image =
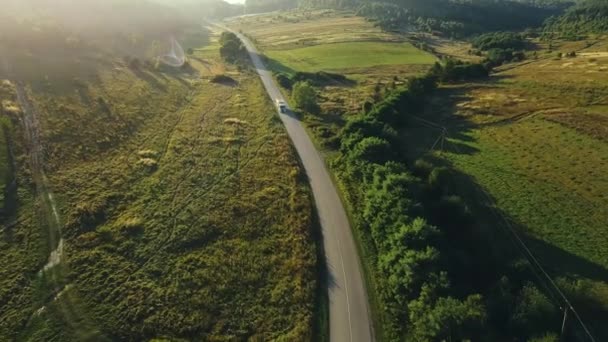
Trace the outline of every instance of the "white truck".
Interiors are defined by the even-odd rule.
[[[276,99],[275,101],[277,108],[278,109],[280,113],[286,113],[287,109],[287,106],[285,102],[279,99]]]

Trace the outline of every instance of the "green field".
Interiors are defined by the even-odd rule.
[[[503,127],[490,127],[465,135],[472,141],[454,140],[462,150],[473,149],[479,151],[471,155],[460,154],[455,150],[449,156],[458,168],[471,175],[496,198],[496,204],[511,216],[514,220],[527,228],[529,234],[537,239],[545,241],[566,253],[558,263],[559,273],[572,274],[589,271],[577,266],[576,261],[582,259],[608,269],[608,242],[605,235],[605,223],[608,218],[606,190],[608,167],[608,145],[602,142],[581,134],[570,128],[538,118],[526,120]],[[541,259],[548,264],[555,264],[555,255],[546,254]],[[548,251],[539,250],[539,255]],[[567,255],[575,257],[569,259]]]
[[[494,211],[498,211],[517,229],[539,261],[567,294],[597,337],[606,338],[608,334],[601,323],[608,315],[608,240],[605,233],[608,216],[608,133],[605,128],[605,105],[608,98],[606,65],[608,58],[589,59],[582,57],[561,60],[550,57],[499,69],[496,77],[487,81],[442,87],[421,116],[448,128],[449,136],[441,153],[428,151],[441,132],[414,119],[401,132],[402,144],[411,161],[426,156],[433,162],[453,166],[456,178],[455,191],[466,199],[482,230],[497,250],[510,250],[519,255],[518,249],[503,235],[508,226]],[[580,292],[571,290],[573,282]],[[564,50],[572,44],[563,42]],[[490,198],[482,194],[485,190]]]
[[[294,70],[310,72],[323,71],[338,71],[346,69],[402,64],[432,64],[436,59],[431,55],[414,47],[409,43],[375,42],[348,42],[340,43],[326,44],[287,50],[269,50],[265,52],[267,56]]]

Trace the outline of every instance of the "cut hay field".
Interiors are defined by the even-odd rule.
[[[188,66],[178,70],[144,65],[132,67],[119,58],[108,60],[95,77],[62,82],[62,93],[45,91],[46,87],[26,84],[27,94],[38,111],[48,179],[58,209],[65,243],[61,266],[66,277],[58,279],[39,273],[50,250],[44,245],[44,218],[34,210],[40,205],[33,198],[25,153],[19,154],[20,203],[12,238],[2,235],[0,258],[2,265],[14,265],[0,270],[0,340],[246,340],[305,340],[311,338],[316,286],[316,256],[309,189],[292,147],[256,74],[222,63],[214,34],[208,46],[195,47]],[[236,81],[230,86],[209,81],[216,74],[225,74]]]

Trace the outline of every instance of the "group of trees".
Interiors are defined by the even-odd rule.
[[[400,161],[397,132],[407,119],[404,111],[415,111],[421,109],[427,97],[433,92],[436,86],[436,76],[430,74],[424,77],[411,79],[407,89],[396,90],[368,112],[360,114],[347,122],[340,135],[341,145],[341,158],[335,165],[339,170],[340,178],[347,182],[360,199],[361,209],[355,220],[358,229],[371,244],[370,249],[375,251],[375,270],[378,290],[389,323],[385,332],[390,340],[407,336],[412,340],[458,340],[475,337],[483,326],[486,316],[483,300],[479,294],[451,295],[448,274],[442,266],[440,244],[442,231],[426,221],[418,196],[425,182],[413,175],[409,167]]]
[[[245,3],[246,13],[254,13],[269,12],[279,10],[285,10],[295,8],[298,6],[299,0],[246,0]]]
[[[493,67],[501,65],[504,63],[512,61],[520,61],[525,59],[525,55],[522,51],[526,46],[526,41],[522,34],[511,32],[502,32],[492,32],[483,34],[476,37],[472,40],[472,46],[480,53],[482,51],[486,52],[486,56],[485,61],[486,65]]]
[[[451,82],[464,81],[487,78],[492,68],[491,63],[483,63],[485,64],[464,62],[450,58],[446,60],[444,64],[436,62],[430,71],[430,74],[438,80],[442,82]]]
[[[309,82],[312,86],[343,85],[351,84],[354,83],[345,76],[341,74],[327,72],[323,71],[315,72],[301,72],[299,71],[292,74],[288,74],[279,72],[275,74],[275,76],[280,85],[286,89],[291,89],[294,83],[301,82]]]
[[[458,196],[456,172],[446,167],[420,159],[412,165],[404,162],[407,151],[399,137],[413,124],[412,115],[421,115],[430,97],[434,96],[437,82],[448,82],[488,75],[483,65],[448,61],[434,66],[427,75],[409,80],[406,88],[398,88],[360,114],[350,118],[340,133],[340,156],[332,165],[355,210],[353,224],[360,235],[371,262],[375,289],[379,296],[385,339],[393,340],[431,341],[442,340],[519,340],[556,341],[560,325],[560,312],[552,301],[529,280],[533,276],[521,267],[523,261],[508,253],[496,253],[497,246],[489,246],[485,236],[480,234],[475,221],[464,199]]]
[[[248,60],[248,53],[246,48],[243,44],[241,40],[235,34],[231,32],[222,32],[219,40],[220,46],[220,54],[222,58],[226,61],[230,63],[236,63],[243,62]]]
[[[557,16],[553,16],[547,19],[544,26],[544,34],[550,36],[561,36],[569,38],[583,34],[594,33],[603,33],[608,31],[608,3],[604,0],[587,0],[577,2],[575,5],[567,9],[563,15]]]
[[[559,13],[563,8],[562,4],[504,0],[506,1],[487,1],[483,0],[463,1],[437,0],[395,0],[382,2],[372,1],[356,1],[360,15],[373,19],[381,26],[387,29],[414,29],[456,37],[463,37],[488,31],[511,30],[540,26],[546,18]]]
[[[476,37],[472,41],[472,46],[477,49],[484,51],[487,51],[493,49],[507,49],[520,50],[525,48],[526,44],[524,37],[520,34],[512,32],[502,32],[493,32],[482,34]]]

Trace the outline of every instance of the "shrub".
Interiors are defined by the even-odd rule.
[[[289,76],[283,73],[277,73],[275,77],[276,77],[278,84],[282,87],[286,89],[291,90],[293,86],[293,82],[292,79],[289,78]]]
[[[238,83],[236,80],[229,76],[222,74],[218,74],[220,75],[216,75],[211,78],[210,82],[218,84],[229,85],[234,85]]]
[[[422,159],[419,159],[415,161],[413,171],[416,176],[421,178],[424,179],[428,178],[428,177],[433,169],[433,165],[429,162]]]
[[[228,32],[223,32],[221,35],[219,40],[220,44],[220,56],[226,61],[230,63],[235,63],[245,61],[247,60],[248,56],[247,50],[240,40],[234,33]]]
[[[368,137],[363,139],[358,143],[354,147],[350,154],[349,158],[356,160],[361,160],[373,163],[381,164],[391,159],[393,155],[393,151],[389,142],[383,139],[376,137]]]
[[[292,95],[291,97],[295,107],[306,112],[312,113],[314,114],[318,113],[320,109],[317,102],[317,97],[316,92],[312,85],[308,82],[298,82],[293,86]]]

